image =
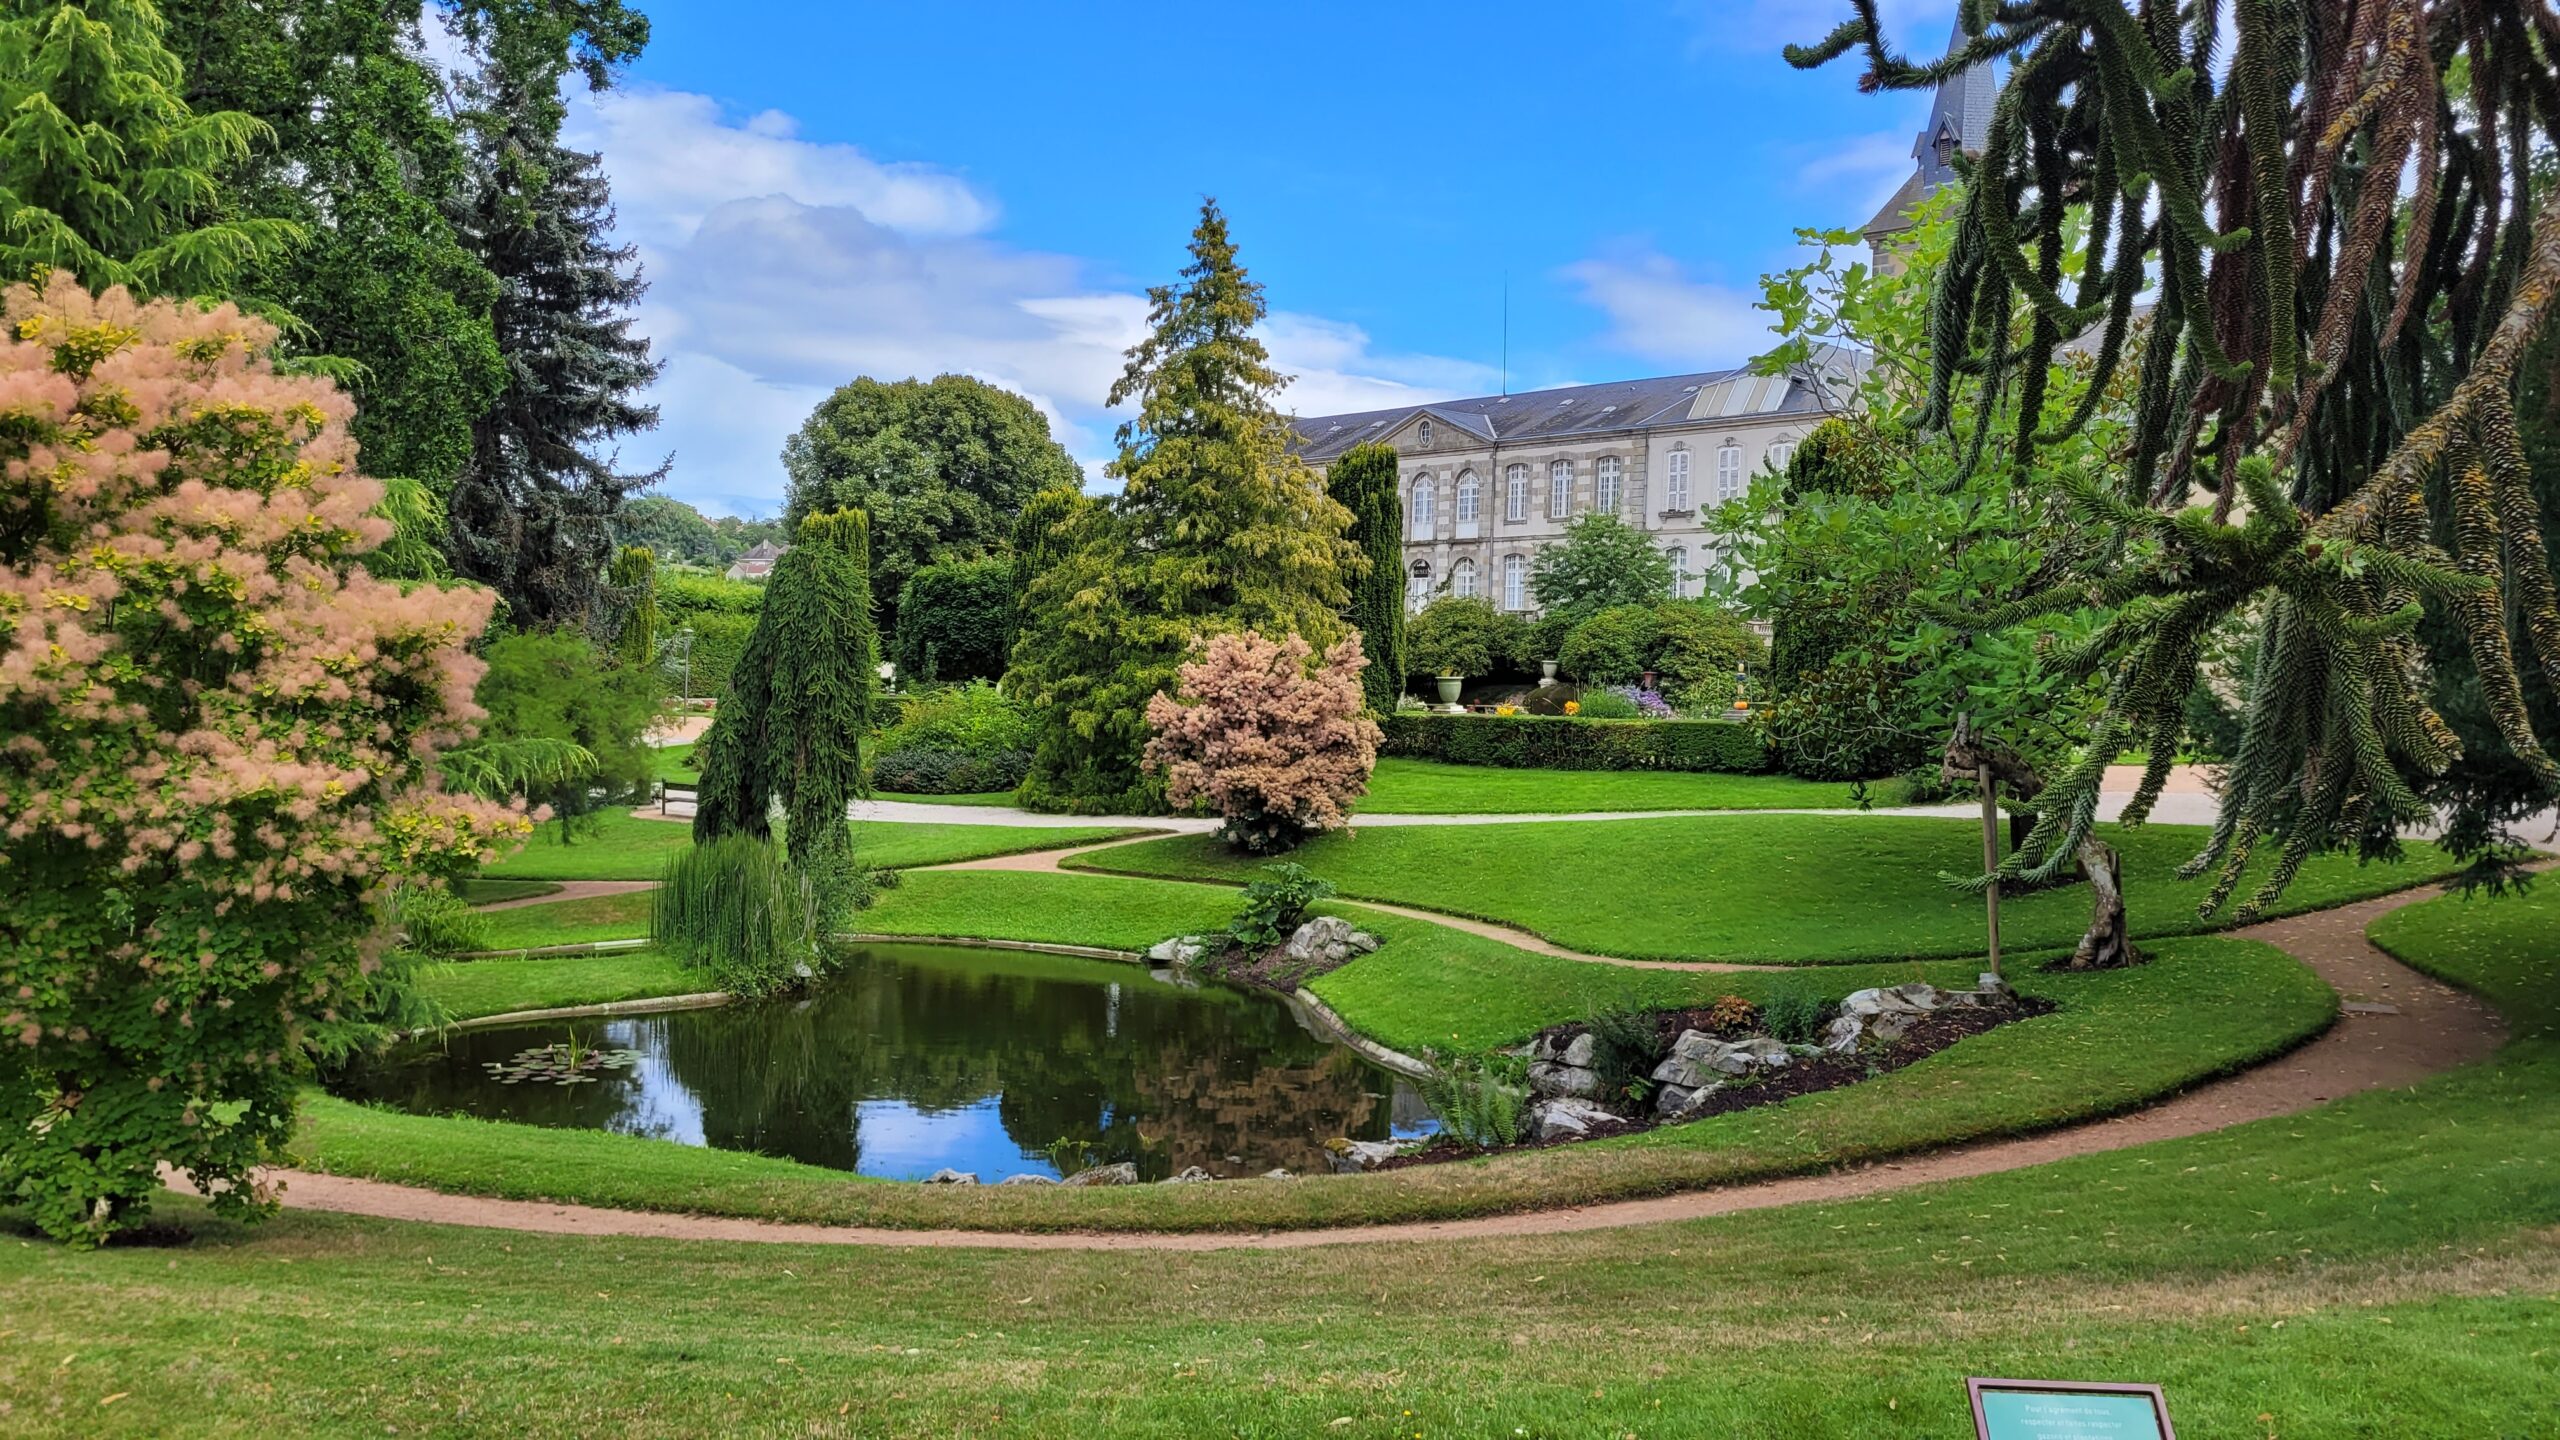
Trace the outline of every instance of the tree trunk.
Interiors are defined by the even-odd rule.
[[[2077,856],[2091,888],[2093,909],[2090,926],[2068,963],[2068,969],[2079,970],[2124,967],[2139,959],[2129,940],[2122,892],[2120,858],[2113,847],[2093,836],[2082,843]]]
[[[2034,811],[2012,810],[2008,816],[2008,837],[2009,849],[2012,854],[2022,851],[2038,817]]]
[[[1986,889],[1987,959],[1988,973],[1996,978],[2002,975],[1999,908],[2001,885],[1997,872],[2001,860],[1998,841],[1997,774],[1989,764],[1983,764],[1976,773],[1981,807],[1983,853],[1986,874],[1990,876]]]

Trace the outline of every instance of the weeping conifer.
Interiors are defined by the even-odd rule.
[[[655,596],[655,555],[647,546],[624,546],[617,554],[608,572],[608,582],[621,598],[622,626],[616,640],[615,651],[627,664],[645,667],[655,664],[659,612]]]
[[[2529,719],[2515,647],[2519,636],[2547,676],[2560,677],[2560,604],[2514,409],[2519,362],[2560,294],[2560,226],[2536,225],[2535,152],[2560,141],[2560,84],[2550,58],[2560,27],[2548,5],[2416,0],[2182,6],[2105,0],[2019,6],[1964,0],[1961,43],[1943,62],[1916,65],[1888,47],[1874,0],[1851,0],[1852,19],[1790,60],[1807,68],[1859,50],[1867,89],[1918,90],[1986,60],[2012,62],[1980,156],[1970,158],[1960,231],[1933,298],[1933,379],[1921,426],[1949,429],[1960,383],[2015,397],[1954,438],[1971,461],[1984,457],[1994,414],[2016,417],[2001,460],[2025,473],[2039,447],[2076,432],[2111,395],[2131,397],[2132,441],[2122,477],[2079,487],[2073,503],[2125,537],[2112,574],[2078,577],[1973,618],[1984,629],[2103,603],[2120,616],[2073,658],[2110,681],[2110,703],[2081,759],[2049,788],[2030,846],[2003,869],[2037,878],[2069,865],[2093,825],[2103,768],[2122,745],[2147,745],[2152,760],[2127,818],[2145,816],[2165,784],[2208,632],[2238,616],[2258,629],[2247,723],[2198,872],[2219,869],[2207,911],[2226,903],[2251,857],[2272,841],[2279,858],[2239,911],[2254,915],[2321,849],[2387,853],[2456,756],[2459,742],[2432,706],[2416,623],[2429,603],[2455,618],[2496,734],[2546,800],[2560,779]],[[2095,354],[2088,402],[2056,422],[2042,390],[2057,350],[2088,336]],[[2488,875],[2512,855],[2493,826],[2457,826]],[[2087,262],[2076,285],[2064,279],[2071,229],[2085,224]],[[2224,82],[2215,79],[2225,16],[2237,37]]]

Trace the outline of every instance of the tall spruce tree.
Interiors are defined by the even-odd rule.
[[[2533,139],[2560,126],[2560,87],[2529,7],[2395,0],[2346,6],[1965,6],[1957,51],[1936,64],[1912,64],[1887,46],[1872,0],[1852,0],[1854,14],[1819,45],[1788,54],[1804,67],[1862,51],[1869,90],[1921,89],[1987,60],[2014,62],[1969,183],[1953,252],[1937,283],[1932,384],[1920,423],[1980,457],[1995,406],[1963,435],[1951,425],[1959,387],[2015,388],[2014,434],[2003,462],[2029,474],[2037,450],[2077,433],[2124,376],[2132,418],[2125,473],[2073,487],[2081,515],[2117,538],[2121,561],[1966,616],[1982,632],[2093,606],[2117,616],[2072,655],[2106,681],[2107,706],[2078,758],[2047,791],[2029,848],[2000,872],[2044,880],[2077,861],[2108,760],[2136,745],[2152,760],[2126,816],[2138,824],[2164,787],[2210,635],[2237,617],[2258,631],[2245,724],[2198,871],[2218,872],[2206,909],[2223,906],[2263,844],[2279,853],[2239,912],[2254,915],[2321,849],[2388,853],[2405,827],[2472,798],[2443,786],[2463,743],[2427,693],[2426,607],[2452,618],[2492,729],[2540,799],[2560,791],[2560,774],[2536,732],[2516,654],[2520,640],[2548,677],[2560,677],[2560,598],[2514,405],[2521,364],[2560,296],[2560,227],[2543,223]],[[2096,333],[2087,403],[2057,418],[2042,404],[2056,351]],[[2456,815],[2450,832],[2492,882],[2518,854],[2494,819]],[[2069,284],[2063,261],[2084,226],[2088,262]],[[2033,315],[2021,345],[2011,309],[2022,301]]]
[[[702,778],[693,832],[704,843],[733,833],[768,839],[776,803],[784,816],[791,865],[808,878],[828,916],[861,898],[846,806],[865,792],[858,747],[869,729],[879,653],[869,597],[867,518],[855,510],[806,518],[771,576],[755,625],[732,672],[731,688],[702,744]]]
[[[143,294],[248,299],[235,288],[245,271],[297,239],[297,228],[283,219],[230,213],[218,184],[223,173],[271,135],[256,118],[235,111],[190,109],[179,59],[167,46],[161,14],[146,0],[91,0],[87,3],[17,3],[0,10],[0,281],[19,283],[49,269],[68,270],[93,290],[121,284]]]
[[[498,30],[467,90],[472,102],[475,188],[460,226],[466,241],[498,282],[492,327],[507,370],[504,390],[474,425],[472,455],[448,502],[450,546],[456,572],[496,588],[519,624],[583,620],[594,603],[612,543],[611,522],[623,499],[662,479],[666,466],[636,474],[617,469],[610,445],[656,426],[657,410],[637,398],[660,371],[645,338],[632,333],[632,310],[645,290],[632,247],[609,243],[614,210],[598,157],[562,145],[559,85],[569,63],[566,37],[534,27],[523,37]]]
[[[645,669],[656,663],[660,615],[655,596],[656,556],[646,545],[623,546],[616,554],[608,572],[608,581],[616,592],[621,612],[614,650],[625,664]]]
[[[1398,492],[1396,451],[1389,445],[1373,442],[1353,447],[1336,460],[1326,473],[1327,491],[1352,517],[1348,538],[1366,562],[1353,586],[1346,621],[1362,635],[1363,650],[1371,662],[1361,674],[1366,705],[1377,714],[1393,713],[1406,676],[1404,634],[1406,616],[1402,562],[1403,520]]]
[[[1136,405],[1109,471],[1126,483],[1113,508],[1077,518],[1073,551],[1034,580],[1022,600],[1025,624],[1014,650],[1015,676],[1041,727],[1031,771],[1020,793],[1025,804],[1088,812],[1161,804],[1160,787],[1140,774],[1146,700],[1176,684],[1176,669],[1194,641],[1209,631],[1255,629],[1267,635],[1296,633],[1321,650],[1338,639],[1359,555],[1344,536],[1352,518],[1293,453],[1276,397],[1286,383],[1251,330],[1266,312],[1261,290],[1239,265],[1224,217],[1212,201],[1204,203],[1180,284],[1151,288],[1150,334],[1133,348],[1110,403]]]

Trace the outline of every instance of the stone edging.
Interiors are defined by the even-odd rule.
[[[837,942],[863,944],[889,944],[908,943],[1008,950],[1122,962],[1142,962],[1145,957],[1138,951],[977,937],[862,933],[838,933],[829,937]]]
[[[1310,990],[1300,987],[1287,998],[1310,1019],[1340,1042],[1382,1067],[1410,1078],[1425,1078],[1435,1073],[1431,1065],[1370,1039],[1352,1027]]]
[[[728,1004],[732,997],[728,993],[715,991],[584,1005],[516,1011],[457,1020],[444,1028],[460,1031],[565,1019],[637,1015],[719,1007]]]

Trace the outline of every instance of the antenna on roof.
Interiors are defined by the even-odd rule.
[[[1508,275],[1506,270],[1502,274],[1501,303],[1502,332],[1501,337],[1501,395],[1507,399],[1508,393]]]

